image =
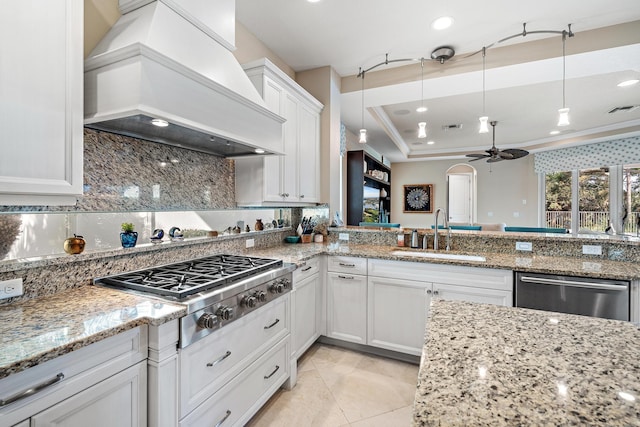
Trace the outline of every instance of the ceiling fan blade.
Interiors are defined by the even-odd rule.
[[[483,159],[489,157],[487,156],[483,156],[481,157],[474,158],[470,160],[468,161],[471,162]]]
[[[511,155],[513,157],[510,159],[516,159],[524,157],[528,155],[529,153],[528,151],[520,149],[507,149],[502,151],[503,153],[507,153]]]
[[[514,159],[514,156],[506,150],[502,151],[500,151],[499,150],[498,155],[501,159],[508,160]]]
[[[476,157],[480,158],[483,157],[487,157],[487,155],[486,154],[476,153],[469,153],[471,154],[466,154],[466,157]]]

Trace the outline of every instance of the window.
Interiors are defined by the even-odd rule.
[[[610,227],[619,233],[637,234],[640,227],[640,164],[615,166],[549,173],[544,175],[544,184],[545,208],[543,222],[546,227],[574,229],[573,224],[577,225],[576,229],[581,233],[606,232]]]

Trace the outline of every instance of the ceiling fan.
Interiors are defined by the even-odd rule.
[[[473,159],[469,160],[470,162],[486,158],[488,163],[497,162],[503,160],[511,160],[521,158],[529,154],[529,152],[525,150],[519,149],[510,149],[500,150],[496,148],[495,143],[495,127],[498,121],[490,121],[493,131],[493,142],[492,146],[489,150],[485,150],[485,154],[475,153],[467,154],[466,157],[473,157]]]

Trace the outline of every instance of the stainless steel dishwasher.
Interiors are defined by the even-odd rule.
[[[630,283],[626,281],[530,273],[516,272],[515,289],[515,306],[520,307],[566,313],[629,321],[630,317]]]

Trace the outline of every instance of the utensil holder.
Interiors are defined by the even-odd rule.
[[[302,243],[311,243],[312,239],[312,235],[310,234],[302,234],[301,237]]]

